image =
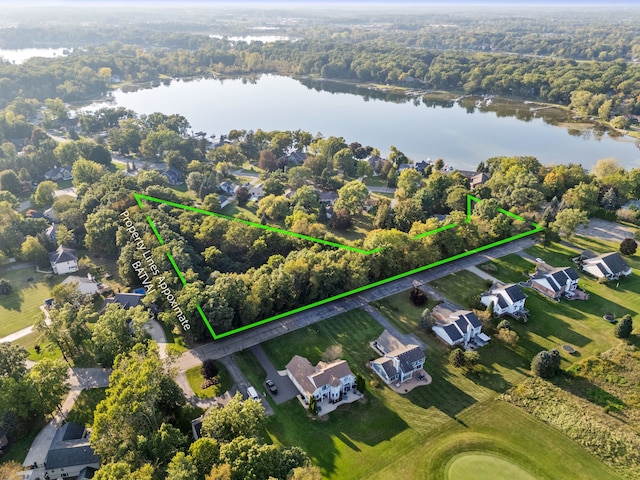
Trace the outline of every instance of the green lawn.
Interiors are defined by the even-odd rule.
[[[194,367],[186,371],[187,380],[197,397],[204,398],[213,398],[221,395],[230,389],[233,383],[233,382],[229,373],[225,366],[220,362],[216,361],[215,363],[219,370],[218,376],[219,383],[208,387],[204,389],[201,388],[204,378],[201,372],[201,366]]]
[[[492,454],[473,452],[467,452],[456,455],[447,466],[445,477],[450,480],[465,480],[469,478],[474,478],[474,480],[535,480],[537,479],[522,468],[522,467],[502,457]]]
[[[106,398],[106,388],[94,388],[92,389],[87,389],[82,391],[72,409],[67,416],[68,421],[73,422],[90,427],[92,426],[95,409],[100,402]]]
[[[555,267],[568,266],[574,266],[574,264],[571,260],[571,258],[575,257],[579,254],[574,250],[559,244],[554,244],[545,247],[541,243],[526,249],[525,252],[534,257],[543,259],[547,263]]]
[[[594,471],[601,478],[616,478],[595,459],[561,434],[514,407],[494,399],[512,383],[492,363],[511,361],[508,367],[497,365],[503,370],[514,370],[514,378],[524,378],[526,365],[514,365],[519,359],[512,352],[499,344],[486,347],[484,357],[494,359],[476,373],[467,373],[453,369],[446,362],[447,348],[431,336],[425,335],[428,343],[426,369],[433,377],[432,384],[415,390],[406,395],[400,395],[385,387],[368,387],[364,403],[356,402],[331,413],[326,419],[311,418],[295,399],[280,405],[272,405],[276,413],[270,420],[266,430],[274,443],[299,446],[308,452],[314,463],[320,467],[325,477],[342,479],[371,478],[444,478],[442,473],[449,460],[456,454],[470,450],[490,451],[500,454],[540,478],[589,478]],[[365,363],[377,355],[367,344],[382,332],[382,327],[363,311],[355,310],[296,331],[264,343],[263,348],[277,368],[282,368],[294,354],[306,356],[314,365],[328,350],[341,351],[340,358],[347,360],[352,370],[365,376],[368,381],[375,378]],[[250,352],[241,352],[233,357],[251,382],[262,382],[265,373]],[[558,450],[572,456],[569,462],[557,454]],[[405,315],[406,308],[397,308],[397,316]]]
[[[527,260],[516,254],[510,254],[487,263],[478,265],[478,267],[495,277],[507,283],[516,283],[525,281],[529,278],[524,275],[524,272],[531,272],[535,269],[535,265]],[[493,265],[493,267],[489,267],[486,265]]]
[[[486,281],[473,273],[466,270],[462,270],[431,282],[430,283],[433,287],[439,290],[449,300],[463,307],[468,307],[470,298],[487,290],[488,286]]]
[[[43,338],[39,332],[33,332],[30,334],[22,337],[14,342],[13,343],[21,346],[28,351],[28,359],[37,362],[45,358],[56,359],[62,359],[62,354],[59,348],[47,340]],[[40,345],[40,354],[36,353],[35,346],[36,344]]]
[[[491,401],[471,408],[460,415],[457,422],[450,421],[421,444],[419,453],[411,450],[369,478],[380,480],[391,480],[399,478],[412,479],[416,478],[457,480],[458,478],[473,479],[485,478],[502,479],[501,470],[497,470],[492,477],[477,476],[482,473],[474,469],[471,475],[464,477],[449,477],[452,458],[458,460],[460,454],[481,452],[492,454],[516,467],[520,476],[508,477],[514,480],[533,478],[549,480],[574,479],[621,479],[618,475],[560,432],[521,410],[501,401]]]
[[[42,315],[40,308],[46,298],[50,298],[50,288],[63,280],[65,276],[55,276],[50,282],[45,280],[45,274],[36,273],[34,266],[11,271],[7,271],[8,267],[0,268],[0,277],[9,281],[13,288],[13,292],[8,295],[0,295],[0,338],[32,325],[37,317]]]

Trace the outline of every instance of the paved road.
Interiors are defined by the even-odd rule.
[[[223,339],[199,346],[183,354],[177,362],[177,369],[182,371],[197,365],[205,358],[220,358],[261,343],[289,332],[365,305],[369,303],[412,288],[414,284],[419,285],[424,285],[429,282],[474,265],[517,252],[534,244],[534,240],[528,237],[427,270],[365,291],[297,314],[292,315]]]
[[[267,378],[272,380],[278,389],[278,393],[272,394],[268,391],[266,385],[256,386],[259,391],[261,387],[268,395],[271,395],[276,404],[281,404],[293,398],[298,394],[298,391],[287,375],[279,375],[278,371],[266,354],[260,345],[255,345],[250,348],[250,350],[266,371],[266,380]]]

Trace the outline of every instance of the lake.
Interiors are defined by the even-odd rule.
[[[440,158],[456,168],[474,170],[479,162],[493,156],[506,155],[533,155],[545,164],[580,163],[590,169],[600,158],[615,157],[627,168],[640,167],[640,150],[633,139],[627,137],[615,138],[590,126],[557,126],[572,120],[569,113],[559,109],[547,109],[531,112],[535,105],[496,99],[489,100],[466,98],[458,102],[437,100],[426,102],[419,96],[412,98],[402,94],[373,90],[352,85],[306,79],[300,80],[274,75],[264,75],[256,79],[213,79],[175,80],[147,88],[112,92],[112,102],[96,102],[85,109],[92,110],[105,106],[123,106],[143,115],[159,111],[166,114],[180,113],[187,118],[193,130],[219,135],[234,129],[292,130],[301,129],[316,134],[342,136],[348,144],[355,141],[378,148],[385,156],[392,144],[415,161]]]
[[[0,57],[3,59],[16,64],[21,64],[25,61],[31,58],[37,57],[52,58],[58,56],[63,56],[69,53],[73,49],[59,48],[25,48],[23,49],[0,49]]]

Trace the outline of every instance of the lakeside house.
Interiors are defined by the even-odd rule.
[[[423,369],[425,358],[424,354],[418,345],[411,344],[405,345],[392,335],[385,329],[382,333],[371,345],[381,356],[371,362],[372,370],[387,384],[394,382],[401,384],[412,378],[414,373]]]
[[[432,314],[436,322],[433,327],[433,331],[441,341],[450,346],[462,345],[466,348],[468,347],[472,348],[486,345],[490,339],[487,335],[482,332],[482,325],[475,313],[469,310],[464,309],[450,302],[444,302],[434,307]]]
[[[557,299],[564,295],[569,297],[573,296],[578,287],[579,278],[577,273],[572,267],[553,267],[545,263],[538,263],[535,272],[530,275],[532,288],[553,299]]]
[[[483,305],[488,306],[493,305],[493,312],[497,315],[509,315],[515,318],[526,318],[529,313],[525,306],[526,296],[517,284],[503,284],[498,282],[493,285],[489,291],[481,294],[480,300]]]
[[[619,252],[613,252],[600,255],[595,255],[593,252],[585,250],[580,256],[580,260],[582,264],[582,270],[598,278],[610,280],[617,280],[632,274],[632,270],[622,257]]]
[[[330,363],[320,362],[314,367],[307,358],[295,355],[286,366],[287,375],[291,380],[307,403],[313,395],[319,403],[321,401],[338,402],[353,389],[355,391],[355,376],[345,360],[337,360]]]
[[[55,251],[49,253],[49,261],[54,274],[59,275],[78,271],[78,258],[76,252],[76,250],[67,248],[61,245]]]

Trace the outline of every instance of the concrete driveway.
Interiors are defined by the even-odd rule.
[[[589,236],[605,240],[621,242],[625,238],[633,238],[634,234],[631,229],[622,225],[621,224],[600,219],[591,218],[588,227],[578,227],[576,234]]]
[[[262,385],[255,386],[258,391],[267,392],[268,395],[271,395],[276,404],[281,404],[293,398],[299,393],[297,389],[291,381],[286,375],[282,376],[280,375],[260,345],[255,345],[249,349],[266,371],[267,377],[263,380],[271,379],[278,389],[278,393],[272,394],[268,390],[267,386],[263,383]]]

